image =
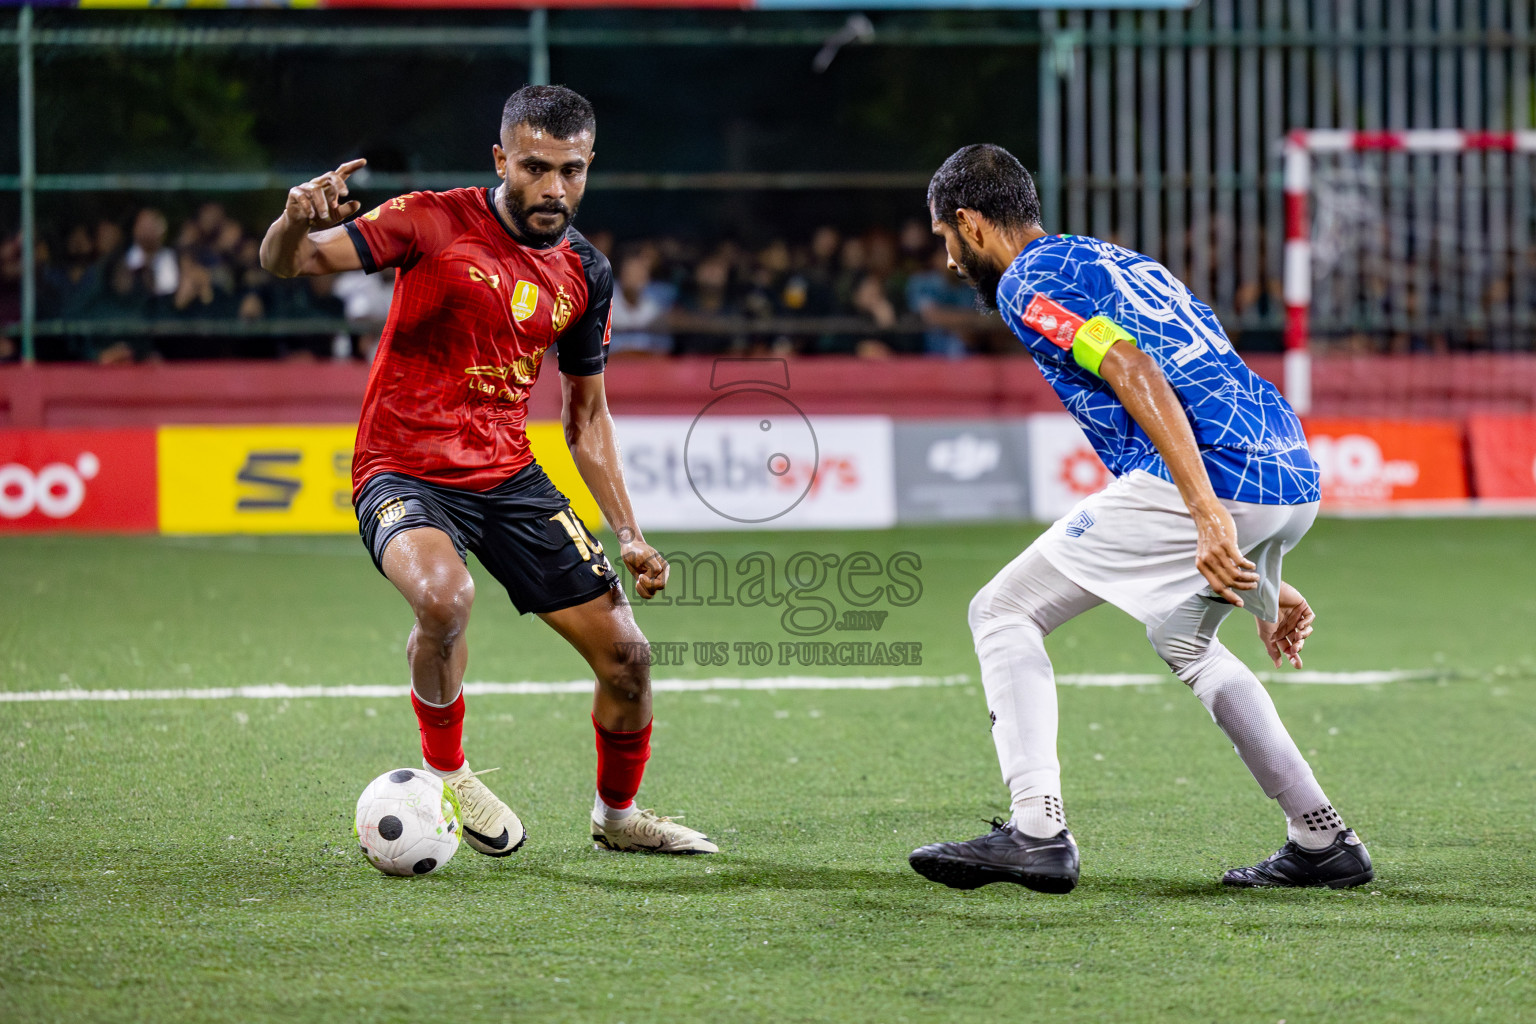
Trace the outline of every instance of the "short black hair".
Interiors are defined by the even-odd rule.
[[[519,124],[547,132],[557,138],[570,139],[584,132],[595,132],[595,111],[588,100],[571,89],[556,85],[527,85],[511,95],[504,105],[501,124],[502,135]]]
[[[956,211],[962,208],[973,210],[1001,228],[1039,227],[1041,215],[1040,204],[1033,179],[1020,162],[1004,148],[990,144],[976,144],[964,147],[950,156],[932,177],[927,195],[930,212],[942,223],[955,227],[958,223]]]

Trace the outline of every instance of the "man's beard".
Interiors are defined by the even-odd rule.
[[[972,285],[975,290],[975,304],[977,309],[983,313],[996,311],[997,295],[1003,269],[994,266],[979,252],[971,248],[964,238],[959,238],[960,252],[958,263],[966,278]]]
[[[526,242],[540,246],[556,242],[564,235],[576,212],[576,208],[557,201],[552,201],[531,206],[521,206],[521,198],[510,189],[504,187],[505,211],[517,234]],[[539,231],[530,222],[530,217],[538,213],[556,213],[564,215],[558,229],[550,231]]]

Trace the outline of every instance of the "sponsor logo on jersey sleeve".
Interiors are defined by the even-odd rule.
[[[1023,317],[1024,323],[1061,349],[1070,350],[1076,333],[1084,324],[1084,320],[1042,294],[1036,294],[1026,308]]]
[[[511,309],[516,321],[521,322],[526,320],[533,315],[537,307],[539,296],[539,289],[537,285],[529,281],[519,280],[514,285],[511,302]]]
[[[407,200],[416,194],[411,193],[405,196],[399,196],[381,205],[362,215],[362,219],[370,221],[376,221],[386,209],[397,211],[405,211]]]

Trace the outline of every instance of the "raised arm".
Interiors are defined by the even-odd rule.
[[[262,267],[277,277],[315,276],[362,268],[362,262],[342,224],[361,207],[357,201],[343,202],[348,194],[347,177],[367,163],[361,158],[343,163],[337,169],[290,189],[283,213],[269,228],[261,244],[260,257]]]
[[[623,478],[622,465],[615,438],[614,425],[606,403],[604,376],[601,372],[589,375],[561,374],[563,403],[562,418],[566,440],[579,473],[593,494],[605,518],[619,539],[621,559],[637,579],[636,592],[646,600],[665,587],[670,567],[659,553],[645,541],[636,520]]]
[[[1240,608],[1244,603],[1235,591],[1256,589],[1259,581],[1254,565],[1239,549],[1235,524],[1228,510],[1217,499],[1204,466],[1192,428],[1171,386],[1153,359],[1132,344],[1117,340],[1108,344],[1096,371],[1112,388],[1133,419],[1144,430],[1162,456],[1197,527],[1197,567],[1216,593]]]

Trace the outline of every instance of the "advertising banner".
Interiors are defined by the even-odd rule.
[[[1028,442],[1028,468],[1030,517],[1040,521],[1053,522],[1071,509],[1081,499],[1102,489],[1114,478],[1094,451],[1081,429],[1068,413],[1034,415],[1026,419],[1025,432]]]
[[[1454,421],[1400,421],[1377,419],[1307,419],[1304,424],[1312,453],[1319,464],[1324,506],[1342,507],[1379,505],[1402,500],[1441,499],[1463,499],[1469,496],[1460,425]]]
[[[717,414],[711,407],[696,417],[616,417],[627,485],[642,527],[648,530],[782,529],[892,526],[896,519],[891,421],[884,417],[807,417],[785,399],[781,409],[751,415]]]
[[[1025,467],[1027,463],[1025,438],[1005,420],[919,420],[895,423],[894,440],[897,520],[902,523],[1021,519],[1029,514]]]
[[[164,533],[351,533],[358,529],[352,503],[351,464],[356,428],[350,425],[318,426],[210,426],[162,427],[159,432],[159,527]],[[530,423],[527,432],[535,457],[592,529],[602,522],[595,502],[580,479],[558,423]]]
[[[1474,415],[1468,418],[1468,434],[1473,482],[1477,496],[1481,498],[1536,498],[1536,417],[1509,415]]]
[[[356,531],[356,522],[351,503],[351,462],[355,426],[197,426],[159,429],[159,503],[161,532],[177,534],[236,533],[323,533]]]
[[[64,531],[153,532],[156,528],[156,450],[154,429],[122,429],[118,430],[0,430],[0,533],[20,531]]]

